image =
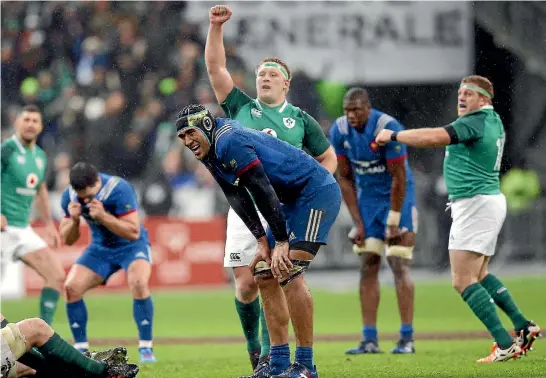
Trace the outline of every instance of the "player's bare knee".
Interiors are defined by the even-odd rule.
[[[17,327],[22,337],[26,344],[27,349],[34,346],[41,346],[47,342],[51,337],[54,333],[53,329],[43,320],[39,318],[29,318],[31,319],[26,319],[17,323]]]
[[[66,277],[66,273],[62,270],[52,270],[46,274],[45,281],[45,285],[54,289],[61,291],[64,284]]]
[[[37,318],[32,319],[33,323],[33,327],[35,330],[35,336],[36,340],[34,344],[40,346],[46,343],[54,334],[54,331],[44,320]]]
[[[140,277],[135,277],[137,278],[132,278],[129,282],[129,286],[131,291],[134,298],[139,299],[143,299],[148,297],[149,295],[149,290],[148,281]]]
[[[362,255],[361,268],[360,266],[361,283],[371,280],[375,280],[377,279],[381,264],[381,256],[377,254],[371,253],[365,253]]]
[[[455,290],[460,294],[469,286],[477,282],[477,279],[473,279],[473,278],[467,275],[462,275],[454,274],[452,277],[452,285]]]
[[[410,284],[412,283],[410,275],[410,268],[411,260],[402,257],[396,256],[388,256],[387,259],[395,280],[395,283],[400,284]]]
[[[253,301],[257,298],[258,294],[258,286],[253,277],[249,275],[248,277],[246,276],[240,277],[235,280],[236,295],[239,300],[244,303],[249,303]]]
[[[69,280],[65,282],[64,287],[65,298],[68,303],[73,303],[78,301],[83,298],[84,293],[83,286],[77,282],[75,281]]]

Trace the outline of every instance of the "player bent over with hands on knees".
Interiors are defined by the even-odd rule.
[[[178,136],[183,142],[209,170],[219,184],[231,205],[257,240],[258,248],[250,266],[260,290],[271,341],[270,362],[250,377],[319,377],[313,361],[313,301],[303,275],[321,246],[327,242],[328,233],[338,214],[341,202],[341,192],[333,176],[314,159],[301,150],[268,134],[243,127],[238,121],[227,118],[215,118],[201,105],[189,105],[178,114],[176,123]],[[296,339],[295,363],[291,364],[288,340],[288,327],[291,319]],[[257,213],[253,198],[268,224],[267,234]]]
[[[54,249],[60,247],[60,237],[51,215],[47,187],[45,180],[47,161],[46,153],[36,143],[38,137],[43,129],[42,116],[39,108],[33,105],[27,105],[20,111],[15,121],[15,135],[5,140],[1,146],[1,247],[2,259],[20,260],[35,271],[44,279],[45,283],[40,295],[40,317],[51,325],[55,313],[65,277],[65,273],[59,259],[55,256]],[[37,234],[29,224],[32,203],[34,199],[41,219],[46,224],[47,243]]]
[[[71,268],[65,284],[67,316],[77,348],[84,352],[89,348],[86,330],[87,322],[87,310],[82,296],[89,290],[106,283],[110,276],[122,268],[127,274],[127,279],[133,298],[133,316],[139,332],[139,343],[140,361],[144,363],[156,361],[152,348],[152,330],[154,310],[153,303],[148,284],[152,267],[151,249],[147,231],[142,225],[139,218],[137,197],[133,187],[125,180],[119,177],[99,173],[93,165],[83,162],[74,165],[70,172],[70,186],[62,194],[61,203],[66,216],[61,222],[61,236],[67,245],[73,245],[80,237],[80,218],[84,218],[90,227],[92,235],[91,243]]]
[[[444,176],[448,190],[452,219],[449,242],[449,250],[453,285],[474,313],[487,328],[495,340],[491,354],[477,361],[482,363],[503,361],[517,357],[531,349],[532,344],[540,334],[539,326],[524,316],[503,283],[495,276],[488,272],[489,259],[495,252],[498,236],[506,216],[506,197],[500,192],[499,175],[505,139],[504,125],[492,105],[493,85],[487,78],[475,75],[463,78],[458,93],[458,118],[446,127],[416,129],[397,132],[390,130],[382,130],[375,139],[381,146],[393,142],[401,143],[416,147],[447,147],[444,162]],[[509,316],[515,328],[517,337],[514,341],[509,333],[502,325],[496,312],[495,304]]]
[[[44,378],[66,378],[70,377],[105,378],[133,378],[139,373],[139,366],[126,363],[126,348],[118,347],[104,352],[100,352],[92,358],[84,355],[64,340],[44,321],[38,318],[25,319],[17,323],[8,323],[0,313],[0,319],[2,323],[2,328],[0,332],[0,345],[1,369],[0,378],[11,378],[27,376],[34,376]],[[25,362],[17,361],[25,358]],[[31,353],[33,358],[29,358]]]
[[[208,75],[217,100],[228,117],[239,121],[245,127],[266,132],[300,149],[305,147],[314,158],[331,173],[336,172],[337,160],[334,152],[317,121],[307,113],[287,102],[286,97],[290,86],[291,74],[287,64],[278,58],[265,58],[256,69],[256,85],[257,99],[252,98],[235,86],[232,78],[226,67],[226,56],[223,41],[223,24],[229,20],[232,13],[229,7],[221,4],[211,8],[209,12],[210,24],[205,49],[205,59]],[[235,304],[247,343],[247,347],[253,369],[259,368],[267,360],[269,352],[269,337],[263,312],[260,308],[258,296],[258,287],[248,266],[254,256],[257,246],[257,241],[234,210],[230,208],[227,219],[226,244],[224,266],[233,268],[236,295]],[[262,330],[261,345],[258,337],[260,321]],[[262,225],[266,228],[266,222],[258,209]]]
[[[363,339],[358,347],[348,350],[346,354],[359,354],[380,353],[376,325],[380,294],[379,272],[381,263],[381,254],[385,249],[388,262],[394,275],[400,315],[401,319],[400,340],[392,352],[398,354],[414,353],[413,334],[414,285],[409,273],[417,225],[417,212],[415,204],[415,188],[412,172],[408,164],[406,146],[398,143],[393,143],[380,148],[375,141],[376,135],[383,129],[397,131],[403,130],[403,126],[395,119],[371,107],[367,91],[361,88],[352,88],[345,95],[343,104],[345,115],[337,119],[330,130],[330,140],[338,156],[339,172],[339,183],[346,203],[355,224],[350,236],[354,242],[353,250],[361,256],[360,300],[363,323]]]

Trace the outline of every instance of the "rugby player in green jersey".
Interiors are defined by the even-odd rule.
[[[277,58],[266,58],[256,68],[256,81],[257,99],[252,98],[235,86],[232,78],[226,67],[226,58],[223,40],[223,24],[231,18],[232,13],[228,6],[218,5],[210,9],[209,16],[210,22],[205,51],[205,58],[208,74],[217,100],[221,105],[227,117],[240,121],[244,126],[266,132],[298,148],[304,148],[331,173],[335,172],[337,167],[337,159],[334,151],[317,121],[307,113],[287,102],[286,98],[290,85],[291,73],[285,62]],[[236,213],[231,208],[228,215],[224,266],[233,268],[236,295],[235,303],[247,342],[247,347],[253,368],[262,366],[257,359],[266,360],[269,352],[269,338],[262,308],[261,317],[258,295],[258,288],[248,267],[255,254],[257,246],[256,240]],[[258,337],[260,318],[262,329],[261,346]],[[265,220],[260,216],[265,227]],[[262,291],[262,303],[264,295]]]
[[[46,281],[40,297],[40,317],[51,325],[65,277],[65,273],[60,262],[55,256],[51,248],[56,248],[60,246],[60,237],[55,225],[51,216],[47,188],[45,178],[47,158],[43,150],[36,145],[37,136],[43,131],[42,117],[39,109],[33,105],[26,105],[17,117],[15,123],[16,133],[1,144],[1,245],[2,259],[20,260],[33,269]],[[36,206],[45,225],[48,238],[48,243],[35,233],[29,223],[32,202],[36,198]]]
[[[531,349],[532,344],[540,334],[539,326],[524,316],[503,283],[488,271],[489,258],[494,255],[498,237],[507,213],[506,197],[500,192],[499,175],[505,140],[504,125],[492,105],[493,85],[487,78],[474,75],[463,79],[458,92],[458,118],[446,127],[416,129],[397,132],[384,129],[377,135],[376,142],[381,145],[394,141],[416,147],[445,147],[444,172],[453,220],[450,232],[449,247],[453,286],[495,339],[491,354],[477,362],[497,362],[515,358]],[[515,341],[501,323],[496,312],[495,304],[508,315],[514,325],[517,337]]]

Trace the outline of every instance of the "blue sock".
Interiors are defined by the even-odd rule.
[[[75,343],[75,347],[78,349],[89,349],[88,342],[86,331],[88,316],[86,306],[83,299],[76,302],[66,304],[67,315],[69,324]]]
[[[314,371],[315,370],[313,360],[313,348],[311,347],[296,347],[295,360],[295,361],[300,363],[301,364],[302,364],[312,371]]]
[[[402,324],[400,328],[400,338],[403,340],[413,340],[413,328],[411,324]]]
[[[290,365],[290,353],[289,344],[285,344],[277,346],[271,346],[270,353],[270,365],[272,369],[271,374],[274,375],[279,374],[285,371]]]
[[[133,313],[134,319],[138,328],[140,341],[139,346],[141,348],[152,348],[152,331],[154,311],[154,307],[153,302],[151,296],[147,298],[143,299],[134,299],[133,306]]]
[[[374,326],[364,326],[362,331],[363,335],[363,339],[367,341],[376,341],[376,343],[378,339],[377,332],[377,328]]]

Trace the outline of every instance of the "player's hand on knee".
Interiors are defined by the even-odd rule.
[[[230,8],[228,6],[224,5],[216,5],[210,9],[209,15],[210,23],[221,25],[230,19],[232,12]]]
[[[352,243],[355,244],[360,247],[364,247],[365,245],[365,241],[366,235],[365,230],[363,225],[356,225],[358,226],[353,226],[353,227],[349,233],[348,236]]]
[[[283,242],[281,243],[276,243],[276,244],[272,253],[271,263],[272,273],[275,278],[280,279],[284,276],[288,274],[293,265],[290,259],[289,252],[289,242]]]
[[[398,227],[394,226],[387,226],[385,234],[385,241],[387,245],[396,245],[400,244],[401,240],[402,233],[400,229]]]
[[[252,273],[254,273],[257,262],[264,261],[271,267],[271,253],[268,242],[266,236],[262,236],[262,237],[258,239],[257,250],[255,255],[249,266]]]
[[[1,227],[0,227],[2,232],[5,231],[8,224],[7,222],[7,218],[3,215],[1,215]]]

